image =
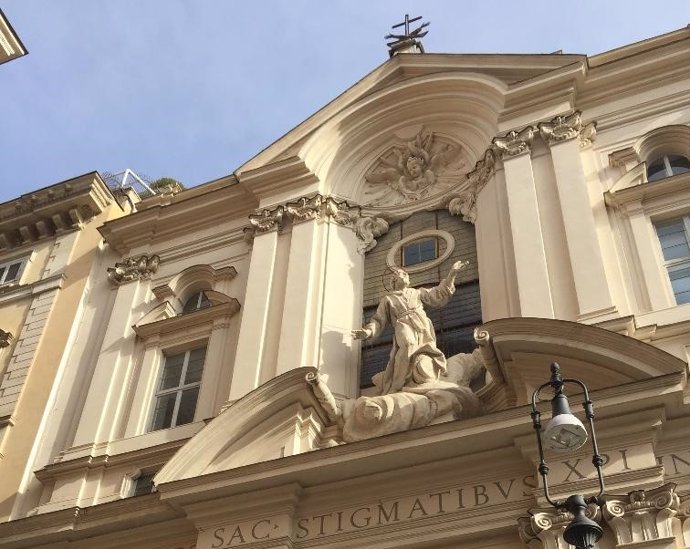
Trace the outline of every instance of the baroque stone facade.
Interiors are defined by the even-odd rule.
[[[690,214],[690,29],[682,30],[589,58],[570,54],[469,56],[406,52],[383,64],[318,113],[226,177],[176,193],[135,200],[136,211],[123,210],[95,173],[0,205],[0,491],[0,545],[12,549],[78,549],[136,547],[142,549],[308,548],[566,548],[562,533],[572,516],[547,505],[537,477],[538,452],[528,411],[532,391],[548,379],[549,363],[558,361],[564,374],[586,382],[594,402],[606,485],[604,501],[587,512],[605,530],[598,547],[689,547],[690,458],[688,393]],[[554,499],[597,492],[597,478],[587,446],[571,454],[548,454],[550,491]],[[370,384],[360,384],[369,353],[383,365]],[[360,342],[376,337],[380,344],[372,351]],[[579,410],[580,395],[571,394],[573,410]]]

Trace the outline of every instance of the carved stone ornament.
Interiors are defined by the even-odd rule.
[[[294,222],[304,221],[308,220],[315,219],[320,215],[323,196],[318,194],[310,198],[302,197],[296,201],[286,204],[285,209],[286,212]]]
[[[682,540],[685,546],[686,547],[690,547],[690,493],[680,497],[680,505],[678,511],[678,517],[681,522],[681,529],[683,538]]]
[[[509,157],[513,157],[530,151],[532,141],[533,141],[535,130],[531,125],[519,131],[512,130],[502,137],[495,137],[492,142],[492,148],[497,158],[502,159]]]
[[[148,279],[157,272],[160,261],[160,257],[157,255],[148,256],[142,255],[140,256],[127,258],[122,262],[116,263],[115,266],[107,269],[107,274],[110,281],[114,284],[118,285],[137,280],[144,280]]]
[[[467,189],[461,195],[451,198],[448,204],[448,210],[451,215],[462,215],[463,220],[475,224],[477,215],[476,202],[478,194],[495,172],[496,157],[492,149],[488,148],[485,152],[482,158],[477,162],[473,171],[468,174],[467,179]]]
[[[650,490],[639,490],[631,492],[626,496],[607,496],[603,511],[605,519],[615,534],[617,541],[617,545],[621,545],[673,537],[672,520],[678,512],[680,505],[680,500],[675,491],[676,485],[671,482],[660,487]]]
[[[370,216],[365,216],[358,218],[355,224],[355,230],[360,243],[357,250],[362,254],[366,253],[375,247],[377,243],[376,238],[381,236],[387,233],[389,229],[389,223],[384,219],[380,217]]]
[[[563,538],[563,532],[574,517],[570,512],[552,507],[529,509],[529,517],[519,517],[518,522],[519,537],[531,548],[535,549],[542,547],[546,549],[569,549],[569,545]],[[601,519],[597,506],[589,505],[585,513],[588,518],[600,523]]]
[[[576,111],[567,116],[557,116],[549,122],[543,122],[538,125],[539,132],[543,140],[550,145],[579,137],[581,145],[584,146],[591,144],[596,134],[596,122],[591,122],[586,125],[582,125],[581,112]]]
[[[378,160],[364,175],[367,185],[363,192],[365,205],[376,207],[389,207],[420,200],[432,193],[437,193],[448,189],[459,180],[464,163],[461,157],[462,148],[458,145],[444,140],[432,132],[422,129],[414,138],[403,145],[395,145],[382,155]]]
[[[330,418],[340,427],[342,439],[346,442],[362,440],[451,420],[474,417],[482,413],[481,401],[471,388],[472,381],[486,372],[479,352],[457,355],[447,360],[437,346],[434,330],[422,304],[436,308],[444,306],[455,292],[455,278],[469,263],[465,261],[458,261],[451,268],[448,274],[435,288],[410,288],[408,273],[398,268],[391,269],[390,291],[381,301],[375,314],[362,328],[352,331],[352,338],[365,340],[377,338],[390,323],[395,333],[388,363],[385,369],[371,377],[376,391],[375,396],[362,396],[356,399],[347,399],[337,404],[323,379],[313,376],[307,379],[316,397]]]
[[[272,209],[263,209],[249,215],[249,221],[257,233],[265,233],[281,229],[284,212],[284,206],[278,206]]]
[[[5,330],[0,329],[0,348],[4,348],[10,346],[14,339],[14,336],[9,332],[3,331]]]
[[[347,226],[353,225],[360,215],[360,208],[356,206],[352,206],[345,200],[338,200],[330,196],[326,196],[319,194],[309,197],[303,197],[294,202],[287,203],[285,206],[285,212],[292,221],[294,223],[316,219],[325,220],[331,220],[339,224]]]

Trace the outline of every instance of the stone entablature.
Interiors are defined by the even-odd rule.
[[[16,199],[0,204],[0,251],[6,250],[71,230],[80,229],[84,223],[102,212],[115,201],[110,191],[97,173],[93,172],[22,196]]]

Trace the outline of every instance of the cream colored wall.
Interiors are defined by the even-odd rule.
[[[82,300],[87,279],[101,237],[95,228],[111,216],[122,215],[119,206],[113,204],[110,208],[89,221],[83,229],[59,235],[52,242],[38,245],[29,269],[21,283],[33,283],[54,275],[62,274],[64,278],[60,290],[55,290],[49,301],[34,301],[40,308],[35,309],[33,320],[38,320],[37,314],[46,316],[45,325],[35,348],[29,371],[13,414],[16,418],[16,428],[8,429],[3,443],[4,457],[0,464],[3,481],[0,487],[0,517],[16,516],[16,495],[24,491],[33,471],[29,467],[39,449],[39,443],[43,436],[44,414],[51,402],[50,397],[54,382],[59,379],[65,350],[69,345]],[[38,403],[48,403],[46,407]]]

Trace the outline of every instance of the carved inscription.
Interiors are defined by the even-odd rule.
[[[257,520],[226,524],[202,531],[197,544],[197,549],[228,549],[288,537],[296,540],[307,541],[338,534],[389,525],[402,524],[414,520],[473,510],[509,502],[531,499],[537,486],[536,475],[530,474],[496,480],[435,490],[409,497],[376,501],[319,514],[311,514],[290,519],[287,515],[264,516]],[[655,465],[649,446],[645,444],[622,449],[616,449],[603,454],[605,474],[609,475]],[[554,485],[593,477],[596,473],[587,458],[571,458],[554,463],[549,476]],[[664,466],[667,479],[690,473],[690,450],[673,452],[657,457],[657,463]]]

